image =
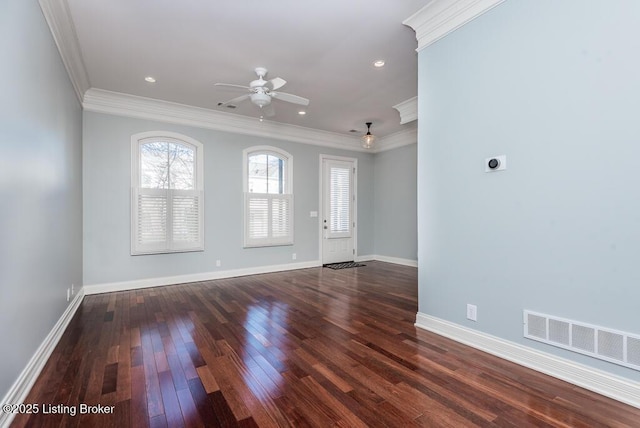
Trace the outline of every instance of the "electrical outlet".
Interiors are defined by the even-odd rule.
[[[216,260],[216,267],[220,267],[221,265],[221,260]]]
[[[477,305],[467,304],[467,319],[474,321],[477,321]]]
[[[70,300],[70,293],[71,291],[69,287],[67,290],[67,302],[71,301]]]
[[[296,253],[292,253],[292,260],[296,260],[297,259],[297,255]]]

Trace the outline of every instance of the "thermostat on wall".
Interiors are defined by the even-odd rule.
[[[506,169],[506,155],[499,155],[501,156],[496,156],[485,159],[485,172],[491,172],[498,171]]]

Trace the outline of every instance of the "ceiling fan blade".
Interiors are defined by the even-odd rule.
[[[279,92],[270,92],[270,95],[275,98],[284,101],[305,106],[309,105],[309,100],[305,98],[295,95],[287,93]]]
[[[241,96],[240,96],[227,101],[219,104],[220,105],[224,105],[224,106],[238,103],[247,99],[250,97],[250,94],[246,94]]]
[[[268,81],[268,86],[270,90],[276,90],[282,87],[287,83],[286,80],[285,80],[281,78],[277,77]]]
[[[249,87],[240,85],[223,83],[215,83],[214,86],[223,87],[221,88],[236,89],[234,90],[241,89],[247,91],[251,89]]]

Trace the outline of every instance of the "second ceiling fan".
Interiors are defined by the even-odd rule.
[[[220,106],[226,106],[233,105],[248,99],[254,104],[260,108],[263,115],[267,117],[275,116],[275,112],[271,103],[272,98],[291,103],[305,106],[309,105],[309,100],[299,96],[287,93],[276,91],[287,83],[285,80],[278,77],[272,79],[268,81],[264,79],[268,71],[265,67],[256,67],[255,72],[259,79],[253,81],[247,86],[224,83],[215,83],[215,86],[225,87],[230,89],[246,91],[245,94],[222,103],[217,104]]]

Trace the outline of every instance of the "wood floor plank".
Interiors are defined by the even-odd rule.
[[[365,267],[339,270],[316,268],[90,296],[86,296],[25,401],[29,403],[113,406],[113,414],[55,414],[17,415],[14,427],[287,427],[405,427],[416,426],[439,427],[640,427],[640,409],[634,408],[414,327],[417,304],[417,269],[380,262],[367,262]]]
[[[130,369],[131,375],[131,391],[130,418],[130,422],[129,426],[134,427],[139,427],[143,428],[149,426],[148,409],[145,382],[144,368],[141,364]]]
[[[184,426],[184,423],[180,406],[172,377],[170,371],[164,371],[158,374],[159,381],[163,404],[164,412],[167,422],[170,427],[180,427]]]

